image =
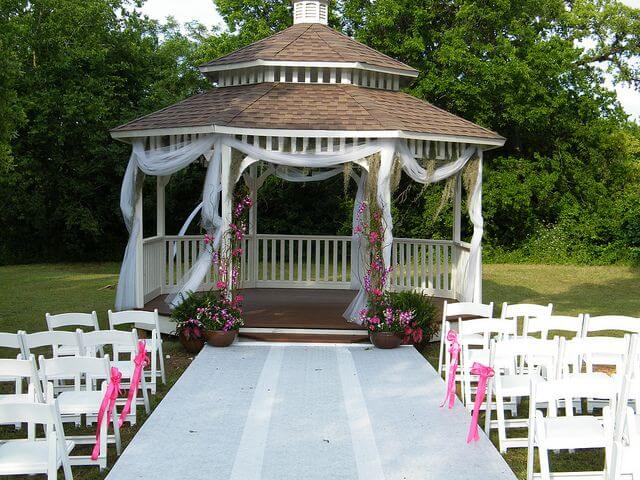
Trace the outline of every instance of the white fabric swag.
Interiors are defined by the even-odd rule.
[[[223,219],[219,212],[221,193],[223,203],[230,203],[233,187],[246,168],[259,160],[276,165],[274,174],[286,180],[302,182],[326,179],[341,172],[341,165],[352,162],[363,166],[362,175],[352,175],[358,186],[354,211],[364,198],[368,165],[364,158],[380,153],[380,166],[377,183],[377,200],[386,224],[383,258],[386,266],[390,266],[393,237],[390,180],[394,160],[398,158],[405,173],[415,181],[423,184],[436,182],[458,173],[467,163],[476,151],[476,147],[468,147],[457,160],[440,167],[430,174],[416,161],[403,138],[373,141],[361,146],[352,146],[341,152],[289,153],[269,150],[242,142],[231,136],[216,134],[173,146],[145,150],[143,141],[136,140],[123,182],[121,196],[121,209],[130,235],[121,269],[116,298],[116,309],[120,310],[135,307],[137,297],[135,275],[137,259],[136,243],[142,227],[135,220],[136,205],[142,193],[142,174],[167,176],[185,167],[213,148],[214,153],[208,164],[203,193],[202,212],[202,226],[215,240],[211,248],[218,249],[223,232],[230,219]],[[473,299],[475,273],[477,269],[483,222],[481,212],[481,175],[480,171],[469,205],[469,212],[474,228],[469,262],[466,266],[467,284],[463,300],[469,301]],[[210,256],[202,254],[182,279],[180,291],[169,302],[174,306],[178,305],[188,292],[197,290],[210,268]],[[222,165],[222,147],[235,148],[246,156],[241,163],[237,178],[229,178],[229,164]],[[360,292],[345,314],[346,318],[357,322],[359,312],[366,304],[366,296],[360,287]],[[360,267],[352,265],[352,288],[360,279]],[[352,259],[357,258],[358,240],[354,234],[352,241]],[[300,169],[328,169],[308,174]],[[231,212],[231,205],[226,205],[224,211]]]

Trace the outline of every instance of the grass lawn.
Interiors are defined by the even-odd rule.
[[[592,267],[575,266],[519,265],[494,264],[484,266],[484,300],[496,303],[495,312],[499,313],[501,302],[554,303],[554,312],[561,314],[589,313],[594,314],[622,314],[640,317],[640,269],[615,266]],[[0,331],[12,332],[21,329],[32,332],[46,329],[45,313],[96,310],[102,327],[107,327],[106,311],[113,306],[119,265],[114,263],[96,264],[61,264],[0,267]],[[165,353],[171,357],[166,360],[168,385],[160,388],[158,393],[152,397],[152,406],[156,406],[192,359],[183,351],[176,340],[165,341]],[[552,469],[576,470],[601,468],[601,455],[589,451],[551,456]],[[526,449],[513,449],[506,455],[506,459],[519,478],[526,478]],[[96,467],[75,467],[74,478],[82,480],[104,478],[106,471],[101,475]],[[123,447],[132,438],[137,428],[123,427]],[[437,362],[437,349],[429,346],[424,354],[432,363]],[[0,427],[0,438],[13,434],[13,428]],[[109,466],[115,461],[114,449],[110,448]],[[144,421],[145,416],[141,413],[138,426]],[[491,438],[497,443],[497,434]]]

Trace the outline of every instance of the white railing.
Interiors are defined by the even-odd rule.
[[[317,288],[349,289],[351,281],[351,236],[305,236],[260,234],[245,239],[242,258],[241,281],[245,288]],[[397,290],[414,289],[445,298],[459,298],[465,276],[469,254],[469,244],[447,240],[429,240],[396,238],[392,250],[392,261],[391,286]],[[184,275],[193,265],[202,251],[204,244],[203,236],[197,235],[154,237],[145,239],[143,243],[144,273],[144,296],[146,301],[161,294],[177,292]],[[214,288],[217,277],[215,268],[211,267],[201,288],[206,289]]]

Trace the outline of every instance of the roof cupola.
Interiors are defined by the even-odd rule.
[[[328,0],[294,0],[293,5],[293,21],[294,25],[304,23],[317,23],[325,25],[328,25]]]

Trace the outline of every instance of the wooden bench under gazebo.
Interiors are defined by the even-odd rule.
[[[207,164],[202,203],[193,214],[200,213],[202,230],[215,237],[215,247],[220,247],[221,234],[230,225],[232,192],[238,180],[245,182],[254,201],[242,261],[242,286],[246,289],[247,327],[240,333],[258,335],[281,334],[283,328],[307,329],[303,333],[363,334],[360,326],[335,315],[356,296],[362,274],[357,236],[315,236],[275,235],[259,231],[257,192],[270,174],[294,182],[320,181],[342,173],[350,176],[358,186],[355,208],[364,197],[376,200],[388,226],[385,239],[385,264],[392,266],[391,289],[418,289],[441,299],[481,301],[481,241],[483,225],[481,210],[483,152],[505,144],[502,136],[400,91],[419,75],[417,71],[328,27],[326,0],[294,1],[294,26],[199,67],[212,82],[214,88],[111,130],[113,138],[132,144],[133,151],[123,184],[121,206],[130,234],[117,292],[116,309],[157,307],[166,315],[171,309],[165,298],[171,295],[174,306],[185,292],[213,288],[216,276],[204,251],[203,235],[168,234],[165,230],[165,188],[172,174],[203,157]],[[451,240],[393,238],[390,193],[401,172],[419,183],[432,183],[454,177],[454,220]],[[157,231],[154,237],[142,238],[142,180],[145,175],[157,176]],[[473,235],[469,243],[461,238],[463,174],[465,170],[472,175],[467,204]],[[308,314],[300,315],[300,299],[308,300]],[[353,308],[344,317],[354,320]]]

